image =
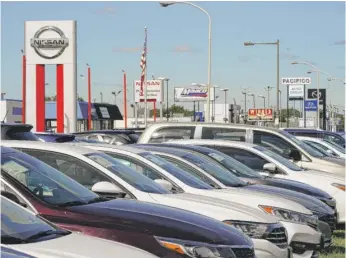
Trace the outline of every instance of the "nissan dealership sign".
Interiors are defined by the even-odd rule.
[[[208,89],[207,87],[203,87],[193,88],[195,87],[179,88],[179,87],[174,89],[175,101],[178,102],[185,102],[202,101],[206,101],[208,96]],[[212,101],[214,100],[214,95],[212,90],[210,97],[211,102]]]

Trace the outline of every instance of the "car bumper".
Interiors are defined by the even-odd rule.
[[[310,257],[313,252],[320,246],[322,238],[322,233],[315,230],[309,226],[301,224],[288,222],[284,221],[285,222],[281,221],[287,231],[288,240],[288,244],[292,247],[293,251],[293,257],[300,257],[304,258],[306,253],[310,253]]]
[[[320,248],[321,249],[322,249],[326,248],[330,246],[332,242],[332,234],[330,226],[326,223],[322,221],[319,221],[318,226],[318,228],[322,235],[321,239]]]
[[[345,192],[341,191],[342,190],[337,190],[334,195],[331,196],[336,200],[337,224],[344,224],[346,220],[345,215]]]
[[[288,258],[288,248],[280,248],[274,244],[264,239],[250,239],[253,241],[254,245],[256,258]]]

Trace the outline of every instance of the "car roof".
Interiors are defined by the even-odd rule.
[[[296,136],[297,139],[309,140],[319,142],[326,142],[324,140],[320,138],[310,137],[300,136]]]
[[[135,134],[135,132],[134,130],[118,129],[116,130],[94,130],[90,131],[78,132],[72,133],[75,135],[93,134]]]
[[[36,141],[28,141],[8,140],[1,140],[1,145],[7,146],[15,148],[36,149],[49,151],[53,151],[61,153],[71,153],[83,155],[88,154],[96,152],[95,151],[88,148],[77,146],[73,148],[67,144],[57,143],[53,142],[55,143]]]
[[[251,148],[257,146],[254,144],[236,141],[223,140],[209,139],[189,139],[187,140],[173,140],[165,143],[167,143],[167,144],[171,143],[173,144],[177,144],[185,142],[188,142],[193,144],[208,145],[228,146],[232,146],[246,148]]]
[[[77,146],[90,147],[95,146],[106,149],[116,149],[125,151],[130,152],[136,154],[144,153],[149,151],[143,151],[143,149],[140,149],[128,146],[129,145],[119,145],[121,146],[106,144],[93,143],[81,142],[67,142],[69,143],[64,143],[64,145],[72,145]]]
[[[218,123],[214,123],[194,122],[169,122],[157,122],[159,123],[151,124],[146,128],[159,127],[163,126],[167,127],[184,126],[205,126],[216,127],[225,128],[229,127],[248,128],[258,129],[272,131],[280,131],[280,129],[267,127],[262,127],[253,125],[241,124],[232,124]]]
[[[42,135],[55,136],[59,136],[57,137],[64,136],[76,136],[73,134],[64,133],[48,132],[34,132],[34,134],[38,135]]]

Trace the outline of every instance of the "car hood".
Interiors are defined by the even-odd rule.
[[[325,161],[327,161],[338,165],[341,166],[345,167],[345,159],[332,157],[322,157],[321,159]]]
[[[301,174],[299,174],[299,176],[315,178],[321,180],[331,180],[340,183],[345,183],[344,180],[345,180],[343,175],[329,173],[327,172],[316,170],[309,170],[309,169],[301,172]],[[345,175],[345,172],[344,173]]]
[[[158,203],[163,204],[169,205],[169,206],[183,209],[201,214],[221,221],[228,220],[233,220],[254,222],[263,223],[277,223],[278,221],[276,217],[266,214],[262,211],[250,207],[245,205],[219,199],[198,195],[186,193],[179,194],[172,194],[168,195],[160,194],[150,194]]]
[[[262,185],[266,185],[283,189],[291,190],[297,192],[309,195],[317,198],[321,198],[328,199],[332,198],[329,194],[324,191],[305,183],[303,183],[296,181],[268,176],[263,179],[251,178],[240,178],[242,179],[250,182],[256,184]]]
[[[130,230],[144,234],[164,237],[177,238],[178,235],[187,240],[197,241],[217,244],[230,245],[245,245],[252,246],[251,240],[235,228],[218,221],[199,214],[186,211],[166,206],[133,200],[119,200],[121,199],[104,202],[94,203],[86,205],[69,207],[71,211],[94,216],[88,220],[88,224],[97,227],[109,228],[112,224],[121,228],[127,227]],[[119,222],[119,225],[114,224]]]
[[[107,258],[121,257],[142,258],[158,258],[158,257],[143,250],[127,245],[112,241],[80,234],[81,233],[73,233],[68,235],[49,240],[26,244],[22,244],[10,245],[15,250],[24,252],[27,254],[42,258],[100,258],[98,257]]]
[[[297,203],[277,196],[273,196],[269,194],[265,193],[258,193],[254,194],[253,191],[247,190],[243,187],[239,188],[235,188],[219,189],[207,190],[195,189],[195,194],[199,194],[205,196],[226,200],[242,204],[246,203],[246,205],[261,210],[258,206],[261,205],[276,207],[278,207],[306,214],[311,214],[311,212],[303,206]]]
[[[300,204],[306,208],[312,211],[315,211],[319,213],[324,213],[329,215],[333,215],[334,211],[327,205],[314,197],[308,195],[293,191],[276,187],[269,186],[263,185],[251,185],[244,187],[247,188],[245,189],[252,190],[257,193],[257,192],[261,192],[271,194],[277,196],[296,202]]]

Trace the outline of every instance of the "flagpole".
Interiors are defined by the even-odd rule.
[[[145,104],[144,117],[144,126],[146,129],[147,125],[147,45],[146,45],[145,62],[145,76],[143,82],[144,84],[145,82],[144,89],[144,100]],[[146,38],[147,40],[147,27],[145,27]]]

